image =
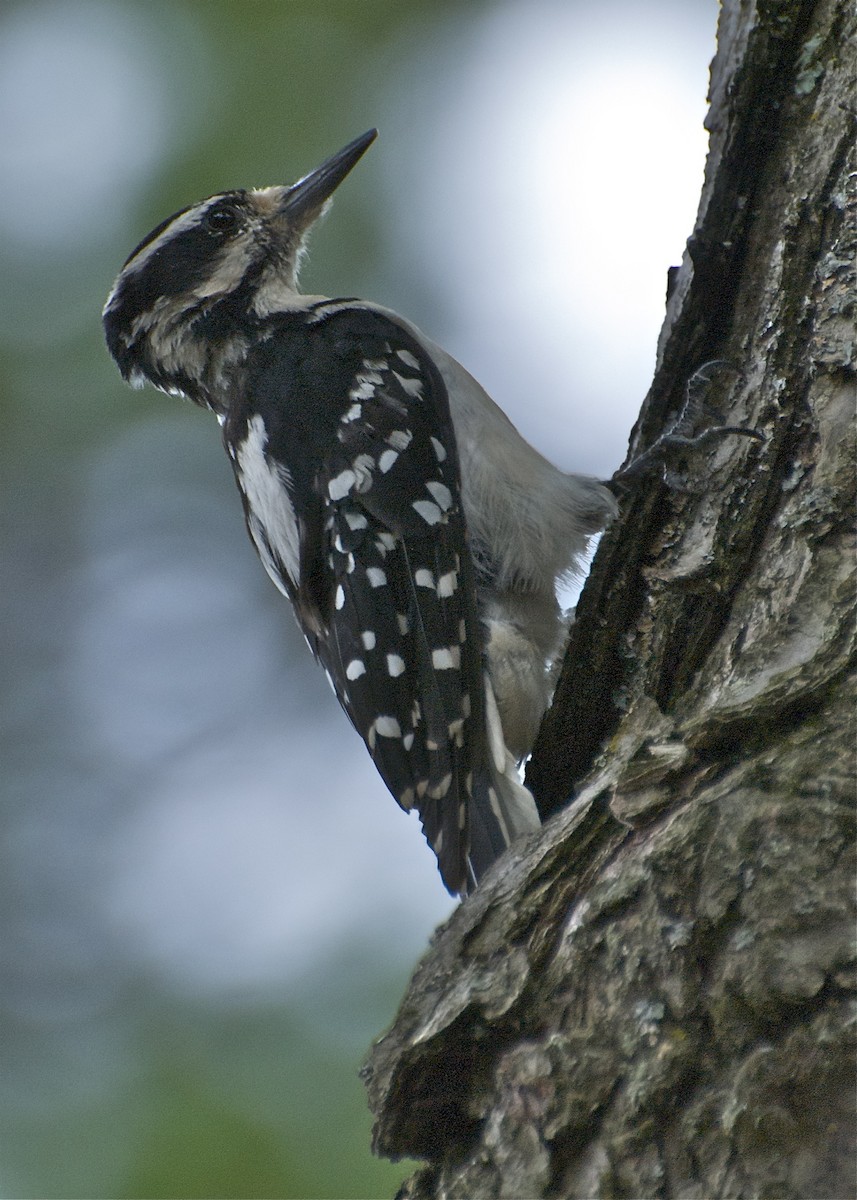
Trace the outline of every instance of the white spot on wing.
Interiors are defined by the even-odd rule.
[[[439,577],[437,587],[437,593],[439,597],[444,598],[451,597],[455,593],[457,585],[457,572],[453,570]]]
[[[439,440],[433,436],[431,436],[431,442],[438,462],[443,462],[447,457],[447,453],[445,448]]]
[[[394,653],[386,655],[387,666],[388,672],[391,677],[397,677],[404,673],[406,669],[406,664],[400,655]]]
[[[376,644],[376,636],[374,632],[369,630],[361,632],[361,640],[365,649],[370,650],[374,648]]]
[[[355,401],[370,399],[375,395],[375,385],[368,381],[363,380],[349,392],[349,397]]]
[[[329,481],[328,488],[328,493],[331,500],[336,501],[343,499],[349,492],[356,482],[356,476],[353,470],[346,469]]]
[[[386,364],[381,360],[364,360],[363,368],[355,374],[355,384],[349,392],[349,397],[354,401],[359,401],[365,399],[371,399],[374,395],[377,386],[383,384],[383,376],[377,368],[384,369]]]
[[[357,491],[363,493],[367,492],[370,488],[372,483],[372,472],[375,466],[375,461],[369,454],[360,454],[354,461],[353,466],[357,482]]]
[[[391,449],[387,449],[381,453],[378,461],[378,465],[381,472],[385,473],[389,471],[398,459],[399,455],[398,451]]]
[[[384,737],[396,737],[400,738],[402,735],[400,726],[398,720],[391,716],[383,715],[376,718],[372,726],[378,735]]]
[[[366,673],[366,668],[365,663],[356,659],[349,662],[346,668],[346,676],[349,680],[354,681]]]
[[[419,500],[412,503],[412,507],[427,524],[432,525],[441,523],[443,515],[440,509],[434,502]]]
[[[419,369],[419,361],[413,353],[406,349],[398,349],[396,352],[397,357],[407,366],[413,369]]]
[[[414,580],[416,585],[435,590],[435,582],[433,574],[430,570],[423,568],[418,568],[414,575]]]
[[[446,512],[452,505],[452,496],[448,487],[442,483],[437,481],[430,481],[426,484],[426,488],[441,508]]]
[[[436,786],[428,790],[429,796],[434,799],[442,799],[448,794],[452,780],[451,774],[446,774],[439,782]]]
[[[418,378],[407,378],[394,371],[393,374],[398,381],[405,392],[413,398],[418,399],[422,398],[423,388],[422,380]]]
[[[368,567],[366,573],[371,587],[376,588],[383,586],[387,583],[387,578],[386,574],[381,568],[375,567]]]
[[[432,662],[433,668],[437,670],[454,669],[460,669],[460,647],[455,646],[446,648],[436,649],[432,650]]]

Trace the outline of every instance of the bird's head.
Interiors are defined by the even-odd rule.
[[[240,357],[244,340],[253,321],[298,304],[297,277],[307,233],[329,203],[331,195],[377,136],[371,129],[293,185],[219,193],[176,213],[157,225],[139,244],[125,262],[102,312],[107,345],[124,378],[137,387],[148,381],[164,391],[186,393],[196,400],[213,365]]]

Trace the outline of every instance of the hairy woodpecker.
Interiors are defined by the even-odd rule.
[[[590,535],[604,528],[616,509],[612,494],[596,479],[561,473],[531,447],[469,373],[407,320],[375,303],[300,294],[296,280],[307,234],[336,189],[377,135],[372,129],[293,185],[222,192],[170,216],[141,241],[124,264],[104,308],[105,340],[124,378],[136,387],[148,383],[213,411],[220,423],[253,543],[271,579],[291,602],[305,637],[393,796],[405,811],[416,807],[448,890],[465,893],[509,843],[540,824],[533,798],[519,780],[516,764],[528,754],[550,697],[550,670],[565,632],[556,592],[556,581],[576,568]]]

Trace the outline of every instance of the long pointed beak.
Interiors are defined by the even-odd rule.
[[[316,215],[327,200],[356,164],[377,136],[377,129],[371,129],[350,143],[293,185],[286,191],[280,206],[280,212],[291,220],[301,224]]]

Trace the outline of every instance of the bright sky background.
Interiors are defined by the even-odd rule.
[[[664,307],[667,267],[679,264],[695,218],[708,142],[703,126],[708,63],[713,56],[716,4],[608,4],[587,9],[553,0],[520,0],[498,5],[481,22],[453,26],[438,53],[449,56],[453,69],[439,79],[432,72],[435,56],[421,53],[414,63],[414,111],[399,94],[394,153],[380,146],[386,183],[394,189],[404,159],[408,173],[394,217],[398,252],[413,254],[414,268],[435,294],[443,323],[436,336],[483,382],[533,443],[563,468],[608,476],[623,460],[628,436],[651,378]]]

